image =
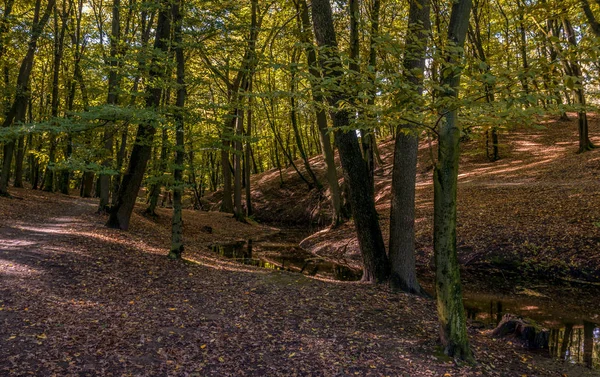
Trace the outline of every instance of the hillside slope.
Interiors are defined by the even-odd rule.
[[[548,120],[541,123],[544,129],[518,128],[501,134],[501,160],[491,163],[485,158],[484,140],[463,141],[460,167],[458,201],[458,230],[459,256],[462,262],[470,265],[487,264],[506,266],[518,265],[527,270],[542,272],[555,271],[589,279],[599,279],[600,253],[600,149],[577,155],[577,126],[575,120],[567,122]],[[276,169],[257,176],[253,182],[253,199],[257,218],[265,222],[308,224],[323,228],[328,225],[330,212],[323,160],[319,156],[311,158],[311,164],[325,185],[325,192],[309,191],[292,168],[282,171],[283,185]],[[425,266],[430,263],[432,251],[433,199],[431,150],[428,143],[423,141],[420,150],[417,182],[416,209],[417,257],[419,265]],[[336,229],[326,228],[303,241],[302,246],[317,254],[355,260],[359,265],[358,246],[352,222],[350,222]],[[385,141],[379,146],[384,164],[377,170],[375,199],[386,241],[388,236],[393,141]],[[600,128],[598,116],[590,116],[590,136],[600,146]]]

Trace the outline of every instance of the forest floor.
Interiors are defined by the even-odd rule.
[[[442,356],[437,346],[437,327],[435,302],[371,285],[318,280],[298,274],[240,265],[209,253],[209,245],[235,238],[271,234],[275,229],[255,224],[240,224],[225,214],[184,211],[185,232],[188,247],[185,256],[195,261],[168,261],[170,211],[160,208],[158,220],[139,216],[143,207],[137,207],[129,232],[104,228],[106,216],[95,214],[97,201],[24,189],[11,189],[14,199],[0,198],[0,375],[77,376],[327,376],[595,376],[597,372],[532,353],[509,341],[492,339],[489,330],[468,327],[477,364],[458,365]]]

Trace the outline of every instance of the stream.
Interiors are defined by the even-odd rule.
[[[540,293],[536,288],[547,291],[548,285],[521,287],[519,278],[514,281],[505,279],[504,286],[493,284],[491,278],[481,284],[470,281],[464,284],[464,303],[467,316],[473,326],[483,329],[494,329],[505,314],[517,315],[534,321],[549,331],[548,347],[537,352],[571,363],[577,363],[600,371],[600,307],[597,303],[596,294],[589,294],[594,288],[588,291],[580,286],[550,287],[549,293]],[[359,281],[362,276],[362,271],[347,264],[316,256],[300,247],[298,242],[306,235],[305,231],[288,230],[257,240],[251,240],[211,245],[211,250],[215,253],[240,263],[268,269],[288,271],[325,279],[343,281]]]

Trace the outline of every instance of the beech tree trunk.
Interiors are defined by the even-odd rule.
[[[345,176],[349,186],[351,206],[361,252],[363,259],[363,281],[383,283],[389,279],[390,268],[375,207],[373,187],[365,178],[369,174],[367,165],[362,156],[355,130],[347,130],[350,124],[348,111],[340,107],[340,103],[348,99],[341,91],[334,89],[327,98],[330,105],[333,109],[331,113],[333,124],[336,129],[335,138]],[[323,49],[319,57],[320,63],[327,79],[339,83],[343,70],[338,51],[338,47],[333,22],[331,7],[329,0],[313,0],[312,7],[312,13],[314,32],[318,45]]]
[[[436,271],[437,310],[440,327],[440,339],[446,355],[463,360],[473,360],[467,335],[465,312],[462,300],[462,291],[456,245],[456,215],[457,185],[459,158],[460,127],[457,121],[458,110],[454,108],[443,108],[440,114],[443,118],[440,123],[439,136],[438,161],[434,171],[434,248]],[[461,71],[456,67],[461,63],[463,55],[461,51],[463,47],[469,23],[471,0],[459,0],[453,4],[448,28],[447,49],[445,53],[446,67],[442,73],[441,87],[446,88],[439,96],[450,99],[458,97]]]
[[[419,294],[424,293],[417,279],[415,261],[415,193],[418,145],[419,145],[418,129],[413,125],[408,124],[397,127],[392,176],[390,224],[389,254],[392,272],[391,281],[392,286],[410,293]],[[407,48],[403,65],[406,78],[413,86],[414,90],[420,97],[423,93],[423,81],[425,65],[425,57],[430,26],[429,4],[428,0],[412,0],[410,4],[408,25]]]
[[[115,205],[111,210],[107,226],[124,230],[128,229],[131,216],[151,153],[152,141],[156,132],[156,124],[150,122],[139,124],[127,171],[123,177]],[[160,2],[160,7],[156,30],[154,46],[155,51],[165,53],[168,48],[168,42],[170,34],[170,1],[164,0]],[[159,87],[149,86],[147,90],[146,109],[158,109],[160,102],[162,89]],[[160,78],[164,75],[165,69],[160,56],[156,53],[152,59],[149,73],[151,80]]]

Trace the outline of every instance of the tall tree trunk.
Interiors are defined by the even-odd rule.
[[[316,119],[320,143],[323,156],[326,164],[327,170],[326,174],[329,187],[332,206],[332,226],[335,227],[341,224],[344,220],[344,214],[342,210],[342,198],[341,193],[334,156],[330,135],[328,132],[327,115],[323,105],[323,96],[318,83],[321,79],[311,29],[308,7],[305,0],[299,0],[300,12],[302,27],[302,42],[306,45],[305,52],[310,72],[314,80],[310,80],[313,100],[317,104],[315,105]]]
[[[252,154],[251,144],[252,128],[252,118],[253,112],[252,108],[253,104],[252,92],[253,88],[253,73],[250,73],[248,84],[248,91],[249,95],[248,100],[247,123],[246,134],[246,141],[244,150],[245,182],[246,215],[248,217],[253,214],[252,207],[251,193],[250,170],[251,167],[250,162]],[[257,173],[255,164],[254,173]]]
[[[244,113],[243,106],[240,106],[236,119],[235,133],[236,137],[234,141],[234,196],[234,217],[239,221],[243,220],[244,216],[244,212],[242,206],[242,152],[243,154],[242,145],[243,129]]]
[[[391,281],[392,286],[410,293],[420,294],[424,293],[417,279],[415,261],[415,193],[417,162],[417,156],[419,141],[418,133],[421,131],[411,124],[397,127],[395,144],[391,196],[389,254],[392,272]],[[407,46],[403,64],[405,77],[412,85],[416,95],[423,96],[423,81],[428,37],[430,30],[430,12],[428,0],[412,0],[410,3],[408,25]]]
[[[363,281],[384,283],[389,278],[390,268],[375,207],[373,186],[364,178],[368,176],[368,168],[363,158],[355,131],[347,129],[350,124],[348,111],[340,107],[340,103],[349,99],[339,90],[334,90],[328,97],[329,105],[334,109],[331,113],[333,124],[336,129],[335,139],[344,171],[350,190],[350,201],[354,220],[363,261]],[[327,79],[338,82],[343,74],[343,68],[340,60],[329,0],[313,0],[312,7],[312,13],[314,32],[318,45],[323,49],[319,56],[320,62]]]
[[[182,36],[182,24],[183,20],[181,8],[185,5],[183,0],[179,0],[173,3],[172,11],[173,15],[174,31],[173,41],[175,50],[177,90],[175,115],[176,135],[175,160],[174,175],[173,204],[172,231],[171,248],[168,256],[172,259],[180,259],[184,249],[183,236],[182,202],[183,186],[183,174],[185,153],[184,136],[184,109],[186,96],[185,77],[185,65]]]
[[[458,110],[454,108],[443,108],[441,112],[442,119],[439,130],[438,162],[434,170],[434,247],[436,270],[436,286],[438,315],[440,326],[440,338],[446,355],[463,360],[471,360],[472,356],[467,335],[464,306],[462,300],[462,291],[456,245],[456,210],[460,131],[460,127],[457,121]],[[461,64],[463,56],[462,51],[468,27],[471,8],[471,0],[460,0],[453,3],[448,31],[447,45],[445,55],[446,67],[442,73],[441,86],[446,89],[440,94],[442,98],[458,98],[461,71],[456,67]]]
[[[49,0],[46,8],[40,19],[39,15],[41,6],[41,0],[36,0],[35,7],[33,24],[26,54],[22,61],[16,83],[16,94],[2,124],[2,127],[9,127],[18,122],[22,122],[25,118],[26,108],[28,101],[29,94],[27,90],[30,76],[33,66],[35,52],[37,48],[37,42],[47,23],[55,4],[55,0]],[[8,140],[4,146],[4,158],[2,170],[0,177],[0,196],[10,196],[8,192],[8,184],[9,176],[15,145],[15,140]]]
[[[51,114],[53,118],[53,123],[57,126],[57,121],[60,103],[59,92],[59,81],[60,71],[64,48],[64,39],[67,25],[68,15],[71,11],[66,9],[66,2],[63,0],[62,5],[61,24],[60,31],[58,26],[59,20],[59,14],[57,5],[54,6],[54,53],[52,77],[51,108]],[[58,141],[55,132],[49,132],[50,142],[49,161],[47,165],[45,174],[44,191],[53,192],[55,184],[55,169],[57,146]]]
[[[110,56],[107,63],[109,67],[107,105],[117,106],[118,102],[119,78],[118,68],[119,66],[118,55],[118,50],[121,37],[120,22],[120,12],[121,4],[120,0],[113,0],[112,9],[111,35],[110,38]],[[103,168],[109,171],[112,167],[113,161],[113,149],[115,128],[113,124],[106,126],[104,134],[104,144],[103,146],[105,154],[103,164]],[[106,172],[100,174],[100,198],[98,212],[104,212],[108,210],[110,202],[111,175]]]
[[[111,210],[107,226],[124,230],[128,229],[131,216],[151,153],[152,141],[156,132],[156,124],[152,122],[145,122],[138,126],[135,143],[133,147],[127,171],[124,175],[115,205]],[[161,0],[154,45],[154,54],[152,58],[149,74],[151,79],[160,79],[165,75],[165,69],[158,51],[165,53],[168,48],[168,41],[170,34],[170,1]],[[156,110],[160,105],[161,93],[162,91],[160,87],[149,85],[147,91],[146,108]]]

